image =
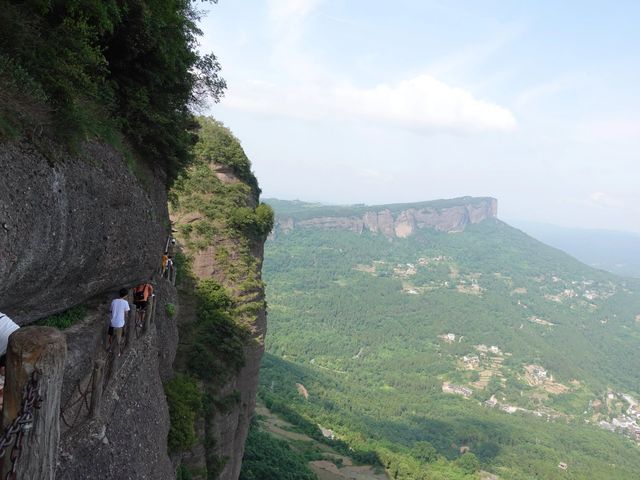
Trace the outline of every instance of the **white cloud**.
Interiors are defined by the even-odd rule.
[[[604,192],[598,191],[590,194],[589,197],[589,202],[592,206],[608,208],[617,208],[625,206],[625,202],[620,199],[612,196]]]
[[[508,131],[516,128],[516,120],[509,110],[487,101],[477,99],[468,91],[448,85],[426,74],[398,82],[394,85],[381,84],[371,88],[362,88],[347,84],[335,85],[308,84],[304,86],[286,87],[279,85],[254,82],[245,85],[228,98],[225,104],[231,107],[265,113],[272,113],[299,118],[315,120],[365,120],[386,125],[393,125],[406,129],[426,133],[440,131],[463,133],[482,131]]]
[[[334,93],[337,109],[355,116],[364,117],[387,123],[392,123],[408,129],[423,131],[438,130],[471,131],[494,130],[513,130],[517,123],[510,111],[492,103],[474,98],[471,93],[463,89],[450,86],[427,74],[423,74],[391,86],[383,84],[370,89],[362,89],[350,86],[336,89]]]
[[[362,121],[425,133],[440,132],[466,133],[485,131],[508,131],[516,128],[516,120],[508,109],[485,100],[476,98],[470,91],[450,85],[427,73],[407,78],[393,84],[380,82],[366,87],[344,79],[338,74],[322,67],[304,47],[306,27],[310,17],[325,0],[269,0],[267,18],[271,39],[271,56],[268,68],[252,81],[235,78],[224,101],[225,106],[242,110],[319,121]]]
[[[292,26],[300,24],[323,0],[268,0],[268,16],[270,21],[274,23],[276,27],[283,28],[288,28]]]

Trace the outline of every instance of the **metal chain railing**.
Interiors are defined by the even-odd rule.
[[[30,379],[24,388],[20,412],[10,425],[6,428],[0,437],[0,457],[4,456],[14,437],[15,441],[10,455],[11,467],[4,480],[17,480],[17,467],[22,451],[22,441],[25,433],[29,431],[33,427],[34,411],[39,408],[42,401],[42,397],[38,389],[38,382],[41,375],[36,369],[32,374]]]
[[[67,401],[61,408],[60,413],[60,417],[64,424],[69,428],[74,428],[77,424],[78,421],[82,416],[84,409],[86,408],[87,415],[90,411],[90,403],[89,394],[92,394],[92,390],[93,378],[95,374],[93,370],[91,377],[90,377],[84,390],[80,387],[80,381],[77,382],[73,391],[67,400]],[[79,404],[75,411],[75,415],[72,414],[73,418],[70,422],[66,417],[67,412],[72,411],[77,404]],[[77,389],[79,395],[74,401],[74,394]]]

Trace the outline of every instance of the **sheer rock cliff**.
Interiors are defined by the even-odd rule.
[[[261,276],[265,239],[259,236],[234,233],[227,228],[217,228],[216,233],[206,238],[207,246],[203,248],[192,243],[193,235],[189,237],[181,233],[207,218],[206,210],[211,206],[203,205],[201,211],[193,211],[179,207],[172,209],[171,218],[184,251],[191,259],[191,270],[197,281],[212,280],[225,287],[237,303],[236,308],[247,311],[235,320],[247,329],[248,335],[243,348],[243,366],[237,371],[231,373],[222,385],[208,385],[218,401],[210,415],[205,417],[200,428],[198,445],[190,451],[183,454],[181,460],[192,473],[194,480],[206,479],[215,467],[219,468],[218,480],[235,480],[239,477],[246,438],[255,406],[258,387],[260,362],[264,351],[264,340],[267,326],[265,297]],[[204,167],[215,176],[208,181],[224,185],[217,195],[224,191],[242,191],[240,202],[254,210],[258,203],[245,183],[231,168],[212,162]],[[191,204],[194,202],[177,194],[178,204]],[[181,321],[190,322],[189,314],[181,316]],[[218,215],[229,207],[217,206]],[[194,311],[191,316],[197,315]]]
[[[6,143],[0,146],[0,164],[3,173],[0,179],[0,309],[20,323],[25,323],[68,308],[98,294],[149,278],[161,255],[168,226],[167,206],[163,171],[142,168],[138,174],[144,177],[144,184],[129,170],[123,157],[112,148],[99,143],[91,142],[84,145],[78,155],[55,154],[56,147],[52,144],[49,150],[37,149],[26,143]]]
[[[340,207],[332,211],[330,215],[324,214],[322,206],[308,208],[303,215],[285,214],[277,218],[273,234],[287,233],[295,229],[315,228],[333,230],[346,230],[361,234],[366,231],[390,238],[405,238],[424,228],[432,228],[436,230],[451,233],[464,231],[467,225],[479,223],[484,220],[497,217],[497,200],[493,198],[477,198],[465,197],[451,201],[445,206],[438,206],[436,202],[428,202],[424,204],[408,205],[404,208],[391,210],[385,207]],[[314,216],[314,210],[318,210],[318,215]]]
[[[170,226],[165,171],[144,165],[133,165],[112,147],[96,142],[85,143],[75,154],[65,153],[55,144],[36,147],[25,141],[0,144],[0,269],[0,309],[23,326],[83,303],[88,313],[83,320],[64,331],[68,346],[62,390],[63,414],[56,479],[130,479],[167,480],[175,478],[177,463],[167,450],[167,435],[171,424],[163,385],[172,375],[177,348],[179,319],[194,312],[192,304],[180,308],[177,290],[157,273]],[[210,433],[215,442],[215,454],[222,460],[219,479],[234,480],[239,476],[245,441],[255,402],[266,321],[263,289],[260,280],[263,241],[250,242],[249,258],[256,280],[254,288],[241,287],[226,275],[215,258],[221,244],[231,252],[230,262],[237,260],[227,237],[217,236],[217,243],[194,257],[194,271],[200,278],[215,278],[229,290],[241,291],[242,299],[262,305],[247,322],[252,337],[244,349],[244,367],[230,378],[220,391],[220,398],[236,398],[199,429]],[[92,418],[87,412],[94,365],[110,358],[105,345],[109,305],[117,290],[149,280],[153,276],[158,296],[155,321],[144,335],[132,335],[121,357],[117,358],[104,383],[98,415]],[[223,182],[238,182],[231,172],[221,168],[217,173]]]

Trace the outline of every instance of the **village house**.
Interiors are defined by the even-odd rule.
[[[494,408],[498,403],[497,399],[496,399],[495,395],[492,395],[489,399],[484,402],[487,407]]]
[[[472,369],[478,367],[480,363],[480,358],[476,355],[472,355],[466,356],[467,355],[463,356],[463,362],[465,363],[465,367],[468,369]]]
[[[438,337],[446,342],[451,343],[455,342],[456,336],[456,335],[452,333],[449,333],[440,335]]]
[[[469,398],[473,394],[472,390],[466,387],[451,384],[445,381],[442,386],[442,392],[450,394],[456,394],[464,396],[465,398]]]

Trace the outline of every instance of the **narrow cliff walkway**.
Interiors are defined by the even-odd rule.
[[[114,349],[109,352],[106,348],[110,298],[101,299],[90,305],[90,312],[82,322],[66,330],[68,348],[61,404],[61,435],[59,463],[56,479],[147,479],[152,480],[173,478],[174,472],[166,451],[166,439],[169,427],[169,419],[162,382],[172,376],[172,365],[177,343],[177,329],[174,318],[167,314],[167,307],[177,296],[173,283],[159,277],[155,282],[155,300],[147,306],[147,316],[142,324],[135,326],[136,313],[132,312],[123,340],[122,354],[119,358]]]

